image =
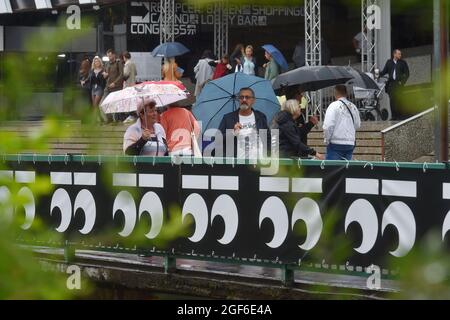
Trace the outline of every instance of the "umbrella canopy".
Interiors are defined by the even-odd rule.
[[[144,99],[153,99],[157,102],[157,107],[161,107],[186,99],[189,94],[184,86],[180,82],[162,81],[157,82],[146,82],[111,93],[105,98],[101,105],[102,111],[107,114],[112,113],[123,113],[136,111],[138,103]]]
[[[284,72],[288,70],[289,69],[288,64],[284,56],[283,55],[277,48],[270,44],[268,44],[261,47],[268,52],[279,66],[280,66],[282,71]]]
[[[354,78],[347,82],[347,84],[352,86],[355,87],[372,90],[379,90],[379,87],[376,81],[369,76],[369,75],[351,67],[346,67],[346,69],[353,77]]]
[[[248,75],[241,73],[234,73],[227,76],[208,82],[197,99],[197,103],[193,109],[193,112],[198,121],[202,121],[202,126],[203,132],[210,128],[218,129],[224,115],[239,109],[239,104],[237,97],[241,88],[250,87],[255,93],[256,99],[253,108],[265,114],[270,125],[270,123],[274,115],[280,110],[280,106],[273,90],[271,86],[271,82],[262,78]]]
[[[291,87],[299,87],[304,91],[315,91],[338,84],[344,84],[354,77],[346,70],[346,67],[334,66],[308,66],[296,69],[280,75],[273,81],[273,88],[277,93],[281,94],[283,90],[281,89],[287,89]]]
[[[182,44],[178,42],[169,42],[158,45],[152,52],[152,56],[155,57],[157,56],[166,58],[180,56],[190,51],[188,48],[187,48]]]

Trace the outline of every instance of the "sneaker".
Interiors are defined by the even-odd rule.
[[[131,115],[127,117],[123,122],[124,123],[131,123],[136,121],[137,119],[137,118]]]

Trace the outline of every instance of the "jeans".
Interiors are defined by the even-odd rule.
[[[351,145],[345,145],[329,144],[327,147],[327,151],[326,160],[352,160],[353,152],[355,148],[355,146]]]

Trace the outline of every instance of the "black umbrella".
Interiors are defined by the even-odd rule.
[[[280,75],[273,81],[273,88],[277,94],[282,94],[285,89],[299,88],[305,91],[316,91],[321,89],[339,84],[344,84],[354,77],[346,70],[346,67],[336,66],[313,66],[311,67],[302,67]]]
[[[351,67],[346,67],[346,69],[353,77],[353,79],[349,80],[346,85],[350,85],[353,87],[357,87],[365,89],[374,90],[379,90],[379,87],[376,81],[372,79],[369,75]]]

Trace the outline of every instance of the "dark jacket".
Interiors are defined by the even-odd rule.
[[[386,62],[385,68],[380,72],[380,78],[387,74],[390,75],[386,86],[386,90],[388,93],[394,84],[401,85],[399,86],[404,86],[409,78],[410,74],[408,65],[407,65],[406,61],[402,60],[398,60],[396,65],[393,59],[391,59]],[[393,79],[394,70],[396,70],[396,80]]]
[[[123,72],[124,68],[122,62],[119,60],[117,60],[113,63],[109,63],[107,69],[108,77],[106,81],[106,88],[107,86],[109,92],[113,92],[115,91],[122,90],[123,88],[123,83],[124,81],[123,76]],[[109,88],[109,85],[112,83],[116,84],[113,88]]]
[[[236,59],[237,59],[241,60],[242,54],[242,52],[240,51],[234,51],[230,56],[230,57],[229,61],[231,66],[232,66],[231,73],[234,73],[237,65]]]
[[[103,70],[101,71],[96,75],[94,71],[92,69],[90,73],[91,87],[94,88],[95,88],[96,85],[104,90],[106,86],[106,80],[103,76]]]
[[[286,158],[293,157],[306,157],[309,155],[316,155],[316,151],[303,143],[301,139],[301,133],[300,129],[297,125],[292,116],[289,112],[285,111],[280,111],[274,118],[273,122],[272,129],[279,129],[279,149],[280,157]]]
[[[228,69],[227,66],[229,64],[225,64],[222,62],[218,63],[215,61],[210,61],[208,64],[211,66],[215,68],[212,78],[212,80],[216,80],[217,79],[225,76],[233,72],[235,71],[232,69]]]
[[[227,129],[229,130],[233,130],[236,123],[239,123],[239,110],[232,112],[225,115],[224,116],[219,127],[219,131],[222,133],[223,141],[223,155],[226,156],[226,139],[234,138],[234,156],[237,157],[237,137],[233,136],[229,136],[227,137],[226,133]],[[263,130],[263,129],[267,130],[267,141],[264,143],[263,141],[263,146],[268,148],[267,153],[270,156],[271,139],[270,130],[267,123],[267,119],[264,113],[258,111],[253,109],[255,116],[255,120],[257,129],[259,135],[259,130]]]
[[[310,132],[314,127],[315,125],[310,121],[306,122],[305,115],[302,113],[300,117],[295,121],[297,126],[299,127],[300,138],[303,144],[308,145],[308,139],[307,137]]]

